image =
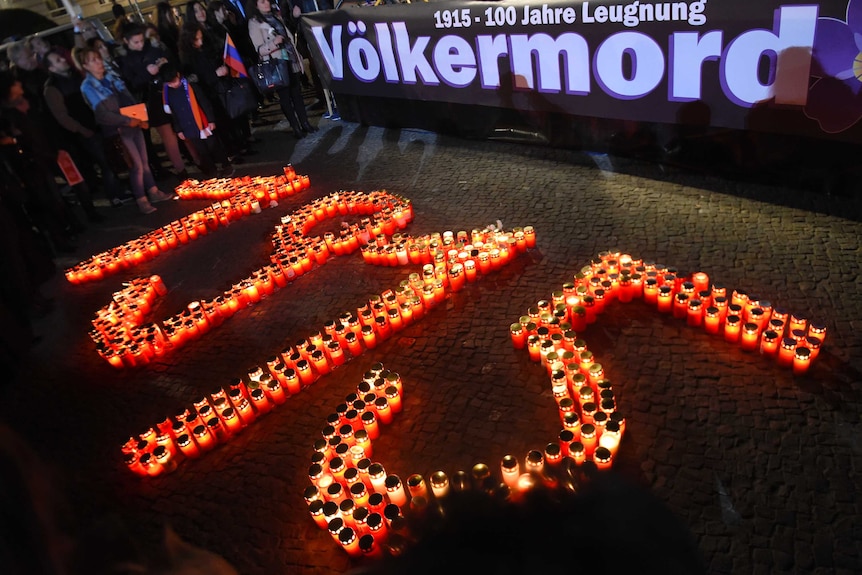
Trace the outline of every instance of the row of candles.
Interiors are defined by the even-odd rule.
[[[346,254],[356,250],[372,230],[402,229],[412,220],[413,214],[409,201],[384,191],[365,193],[352,191],[333,194],[319,198],[284,217],[276,227],[272,240],[274,249],[268,263],[212,300],[192,301],[182,311],[159,322],[142,323],[157,295],[164,295],[157,290],[142,289],[144,282],[139,280],[113,294],[111,303],[97,311],[90,334],[100,355],[116,368],[145,365],[155,358],[185,345],[219,325],[238,311],[261,300],[314,268],[315,264],[323,265],[333,253]],[[316,223],[341,214],[362,215],[362,227],[357,224],[345,227],[337,242],[331,242],[332,248],[320,237],[309,238],[305,235]]]
[[[203,181],[187,180],[175,189],[181,199],[213,199],[217,201],[210,206],[192,213],[132,240],[80,262],[64,272],[68,282],[76,284],[98,281],[119,271],[129,269],[179,247],[248,215],[262,212],[261,206],[276,207],[278,201],[310,187],[310,178],[305,175],[297,175],[293,167],[289,165],[284,167],[282,175],[270,176],[248,176],[230,179],[215,179]]]
[[[523,345],[531,334],[526,325],[556,326],[566,321],[572,330],[569,339],[595,321],[609,302],[641,300],[660,311],[686,321],[689,326],[698,327],[731,343],[739,345],[745,351],[756,352],[774,359],[779,365],[790,367],[796,375],[804,374],[818,355],[825,340],[827,328],[824,324],[774,306],[771,302],[741,290],[728,290],[725,286],[711,281],[706,272],[696,272],[687,276],[670,267],[633,258],[629,255],[607,250],[583,268],[548,300],[544,300],[529,310],[529,314],[511,327],[511,336],[515,345]],[[538,355],[539,339],[533,336],[529,341],[532,356]]]
[[[558,438],[559,444],[550,454],[546,448],[545,459],[556,460],[562,457],[569,457],[579,466],[591,461],[601,471],[611,469],[625,430],[626,419],[618,410],[612,382],[605,377],[604,369],[585,341],[573,330],[569,312],[554,315],[550,313],[551,301],[539,300],[536,305],[529,308],[528,313],[510,326],[510,333],[515,349],[528,349],[530,359],[546,368],[562,426]]]
[[[564,426],[557,440],[549,443],[541,450],[529,450],[522,466],[519,458],[510,454],[502,457],[498,475],[486,463],[476,463],[468,473],[459,469],[451,477],[443,470],[434,471],[427,479],[420,473],[411,474],[404,482],[397,474],[388,473],[381,462],[373,460],[373,443],[382,431],[379,422],[387,426],[402,409],[403,384],[399,375],[376,362],[363,376],[355,391],[349,394],[326,419],[320,438],[315,440],[308,474],[311,484],[303,491],[310,515],[320,528],[328,531],[338,545],[353,557],[380,557],[387,553],[400,554],[411,539],[406,520],[409,516],[421,518],[428,508],[443,509],[450,491],[481,490],[502,500],[518,501],[523,494],[537,487],[576,489],[570,469],[589,460],[595,461],[598,470],[609,469],[611,455],[603,456],[603,451],[615,451],[619,443],[621,418],[606,423],[605,439],[615,435],[615,441],[604,440],[601,447],[596,447],[586,436],[596,435],[588,429],[593,424],[575,425],[578,416],[564,418]],[[561,486],[561,479],[567,477],[570,484]],[[582,442],[579,435],[582,428],[585,436]]]
[[[355,392],[349,394],[326,419],[319,438],[313,443],[313,453],[308,473],[311,484],[303,493],[312,517],[318,526],[328,531],[336,542],[352,556],[382,556],[389,533],[404,529],[402,507],[407,501],[407,490],[398,475],[387,474],[381,463],[373,462],[373,441],[379,437],[382,425],[392,424],[394,415],[403,411],[403,383],[399,374],[386,369],[380,362],[374,364],[365,373]]]
[[[678,303],[687,300],[675,294],[689,294],[696,289],[708,308],[723,307],[740,314],[740,320],[779,329],[773,308],[769,304],[735,289],[727,305],[722,306],[723,288],[710,284],[707,274],[699,272],[685,279],[665,267],[639,261],[623,253],[604,252],[549,300],[541,300],[509,328],[514,346],[519,349],[527,348],[531,359],[541,364],[547,371],[562,427],[555,442],[548,443],[543,451],[531,449],[524,461],[523,473],[518,458],[508,454],[501,460],[500,471],[506,493],[517,494],[533,488],[538,483],[555,486],[557,474],[545,472],[567,462],[576,465],[593,465],[600,471],[611,469],[625,430],[626,420],[617,408],[612,384],[604,375],[604,369],[572,327],[583,329],[604,311],[603,303],[643,298],[659,307],[641,287],[645,282],[648,293],[659,273]],[[432,473],[428,482],[421,474],[412,474],[405,483],[396,475],[387,473],[381,463],[372,461],[372,442],[379,434],[375,415],[364,415],[377,397],[374,390],[390,389],[394,398],[397,390],[380,363],[367,372],[354,393],[349,394],[328,418],[320,439],[315,442],[309,474],[311,485],[304,493],[312,517],[351,556],[380,557],[385,550],[398,554],[405,541],[405,513],[422,513],[431,503],[441,504],[450,490],[450,479],[443,470]],[[499,485],[486,464],[477,464],[472,471],[472,483],[466,473],[458,471],[454,483],[461,486],[469,484],[499,494]],[[691,326],[703,326],[705,314],[698,319],[691,311],[693,305],[659,309],[685,319]],[[720,324],[728,341],[739,341],[729,335],[727,315]],[[786,330],[799,330],[799,319],[793,316]],[[820,343],[825,332],[809,325],[807,333],[814,329]],[[401,411],[401,397],[399,392],[393,411]],[[602,301],[596,310],[594,300]],[[744,349],[755,349],[749,343]]]
[[[115,295],[110,304],[98,311],[90,334],[100,355],[116,368],[143,365],[164,354],[183,346],[216,327],[239,310],[258,301],[319,265],[326,263],[331,255],[348,254],[373,239],[376,244],[389,242],[387,231],[400,243],[408,244],[415,253],[407,262],[433,262],[433,268],[423,270],[425,280],[435,277],[434,285],[421,285],[422,293],[417,295],[427,307],[445,295],[444,287],[459,292],[467,282],[475,281],[477,274],[486,274],[509,262],[518,253],[535,246],[535,231],[532,226],[514,229],[510,232],[488,228],[454,234],[450,231],[413,238],[396,232],[412,221],[413,213],[410,201],[384,191],[369,192],[341,192],[322,197],[286,216],[276,228],[272,241],[274,247],[271,262],[214,299],[192,302],[181,312],[162,321],[142,324],[142,320],[153,303],[145,297],[153,291],[140,292],[137,301],[126,287]],[[364,215],[359,224],[345,225],[338,237],[309,238],[305,235],[316,223],[342,213]]]
[[[347,311],[324,324],[323,328],[266,358],[265,365],[256,366],[248,371],[247,378],[233,380],[227,389],[221,388],[137,436],[129,438],[123,447],[125,462],[132,471],[143,476],[153,476],[174,470],[181,461],[197,457],[230,438],[257,419],[348,361],[375,347],[423,316],[446,298],[446,294],[460,289],[457,281],[453,282],[451,271],[457,262],[457,253],[446,260],[437,255],[438,264],[424,264],[421,273],[413,272],[395,288],[374,295],[354,312]],[[490,228],[474,231],[475,245],[497,245],[511,233]],[[155,297],[160,288],[160,280],[134,281],[125,289],[144,293],[147,298]],[[440,234],[442,244],[464,247],[443,237],[448,234]],[[380,420],[386,421],[387,413],[376,413]],[[383,398],[393,400],[384,388]],[[380,409],[387,410],[379,400]]]

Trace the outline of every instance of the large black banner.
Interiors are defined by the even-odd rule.
[[[504,2],[449,2],[404,4],[320,12],[304,16],[302,28],[322,81],[336,94],[486,106],[648,122],[681,123],[693,115],[708,126],[781,132],[854,140],[859,136],[858,121],[862,114],[862,44],[861,0],[839,0],[816,3],[739,0],[668,2],[528,2],[515,0]]]

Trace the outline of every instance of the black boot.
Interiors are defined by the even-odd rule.
[[[307,135],[301,128],[299,124],[295,122],[291,122],[293,134],[296,139],[302,139]]]

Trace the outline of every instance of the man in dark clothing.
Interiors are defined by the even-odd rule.
[[[98,165],[102,176],[102,182],[108,197],[113,205],[123,205],[123,190],[116,175],[107,159],[103,139],[97,127],[93,113],[84,100],[80,88],[83,79],[58,50],[51,49],[46,55],[45,59],[50,75],[44,86],[43,93],[46,106],[55,125],[53,131],[57,136],[57,146],[68,151],[84,176],[86,182],[93,184],[95,180],[94,164]],[[91,221],[99,221],[103,217],[95,212],[91,201],[81,200],[81,204]]]

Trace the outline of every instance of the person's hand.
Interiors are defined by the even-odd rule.
[[[275,45],[277,46],[281,46],[284,42],[284,36],[280,35],[276,35],[272,40]]]
[[[223,65],[217,68],[215,72],[218,77],[222,77],[226,76],[229,72],[229,70],[227,66]]]
[[[183,132],[177,132],[177,136],[180,140],[185,141],[186,138],[185,137]]]
[[[301,10],[299,6],[295,5],[293,8],[292,14],[295,19],[299,18],[301,14]]]
[[[211,121],[208,125],[208,128],[210,131],[215,130],[216,126],[216,124],[212,122]]]
[[[148,130],[149,129],[149,125],[147,121],[140,121],[140,128],[144,130]]]
[[[142,123],[139,119],[135,118],[131,118],[129,122],[129,126],[133,128],[135,128],[142,127]]]

